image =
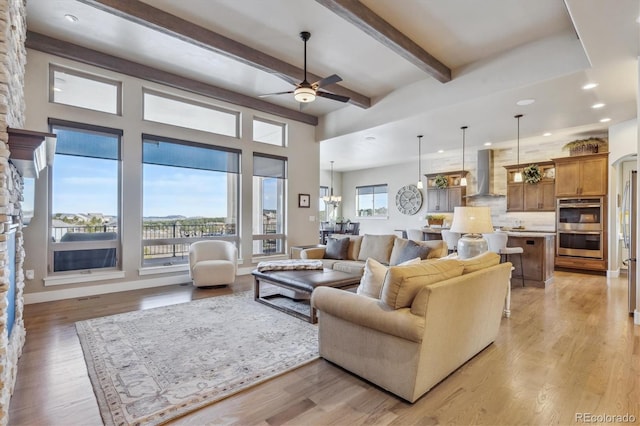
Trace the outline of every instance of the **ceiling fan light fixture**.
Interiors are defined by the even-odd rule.
[[[316,98],[316,92],[312,88],[306,87],[298,87],[294,92],[294,99],[299,102],[304,103],[308,103],[313,102]]]

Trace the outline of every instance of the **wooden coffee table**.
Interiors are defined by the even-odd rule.
[[[269,300],[274,295],[268,296],[261,296],[260,292],[261,288],[261,283],[265,282],[274,286],[282,288],[306,295],[310,298],[313,291],[316,287],[323,286],[327,286],[342,289],[346,289],[356,286],[360,283],[361,275],[352,274],[344,272],[327,269],[321,270],[311,270],[261,271],[255,270],[251,273],[254,277],[254,300],[296,317],[303,319],[315,324],[317,320],[315,308],[310,303],[309,310],[309,316],[289,308],[274,303]]]

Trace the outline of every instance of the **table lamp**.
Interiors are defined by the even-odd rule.
[[[483,233],[489,233],[493,232],[493,228],[491,218],[491,212],[489,207],[455,207],[452,223],[450,231],[463,234],[458,241],[457,247],[458,257],[464,259],[476,256],[484,252],[488,251],[488,243],[482,236]]]

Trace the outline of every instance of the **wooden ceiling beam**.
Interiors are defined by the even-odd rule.
[[[430,54],[358,0],[315,0],[339,16],[348,21],[375,39],[415,65],[439,81],[445,83],[451,81],[451,70],[437,59]]]
[[[125,19],[211,51],[231,58],[240,62],[277,76],[295,86],[303,80],[304,70],[217,33],[137,0],[78,0],[78,1]],[[333,93],[349,97],[349,103],[364,108],[368,108],[372,105],[370,98],[364,95],[337,84],[333,84],[322,88]],[[308,81],[316,81],[323,78],[308,72]]]
[[[290,109],[239,93],[144,65],[100,52],[34,32],[28,30],[25,47],[68,59],[149,81],[213,98],[218,100],[245,107],[315,126],[318,124],[318,117]]]

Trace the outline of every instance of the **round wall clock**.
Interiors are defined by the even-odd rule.
[[[413,215],[419,211],[423,201],[422,192],[414,185],[406,185],[399,189],[396,195],[395,201],[397,207],[400,212],[406,215]]]

